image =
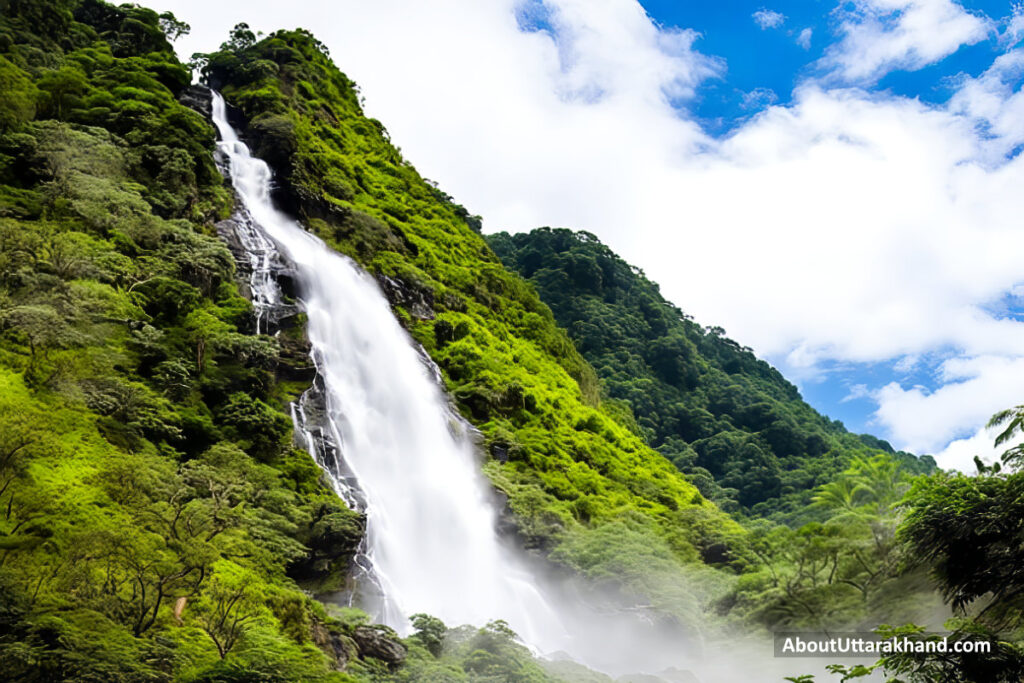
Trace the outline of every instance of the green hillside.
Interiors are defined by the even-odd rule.
[[[440,366],[449,391],[464,415],[483,431],[489,450],[506,455],[487,464],[486,472],[506,495],[526,547],[552,552],[571,564],[579,561],[566,542],[614,523],[652,534],[682,561],[721,552],[723,539],[740,531],[664,459],[618,421],[621,411],[601,408],[597,378],[529,285],[505,269],[475,228],[473,219],[404,161],[379,122],[363,117],[355,85],[333,66],[321,45],[306,31],[278,32],[257,43],[246,29],[237,29],[224,51],[208,56],[203,67],[204,78],[234,105],[256,152],[276,169],[280,199],[331,245],[395,284],[387,288],[398,316]]]
[[[804,512],[815,488],[834,479],[856,457],[882,451],[897,459],[909,473],[926,473],[935,469],[933,458],[894,452],[887,443],[869,435],[856,436],[846,431],[842,424],[820,415],[802,400],[797,390],[778,371],[714,327],[704,328],[662,297],[657,286],[588,233],[544,228],[525,234],[488,236],[488,242],[507,266],[529,279],[586,360],[597,370],[609,397],[629,405],[646,440],[676,465],[707,495],[727,509],[762,514]]]

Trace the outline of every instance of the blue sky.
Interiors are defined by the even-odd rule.
[[[314,30],[341,68],[360,85],[368,114],[380,119],[415,167],[484,219],[484,230],[526,230],[545,225],[589,230],[660,285],[664,295],[705,325],[717,325],[781,369],[823,413],[909,450],[935,453],[943,466],[971,469],[971,455],[995,456],[984,424],[993,412],[1024,402],[1024,159],[1019,153],[1024,143],[1024,11],[1007,2],[940,0],[809,0],[780,2],[635,0],[436,0],[430,3],[346,0],[255,1],[240,6],[203,0],[154,0],[154,8],[173,11],[194,28],[177,46],[182,55],[214,49],[240,19],[263,31],[300,26]]]
[[[821,76],[824,70],[820,62],[836,37],[839,6],[820,0],[784,0],[768,3],[731,0],[720,2],[692,2],[676,0],[642,0],[643,7],[653,20],[664,26],[690,29],[700,33],[695,49],[723,59],[720,76],[704,82],[693,100],[679,103],[680,114],[698,119],[705,131],[723,137],[768,106],[790,104],[793,91],[802,80]],[[798,380],[804,397],[818,409],[857,432],[882,432],[873,418],[877,406],[867,393],[869,387],[879,387],[894,381],[932,391],[942,385],[941,362],[956,354],[954,349],[938,349],[909,368],[900,366],[900,359],[866,363],[826,361],[818,365],[816,371]],[[945,58],[918,69],[893,69],[871,85],[871,89],[940,105],[949,101],[963,76],[977,77],[990,67],[995,57],[1006,50],[1006,42],[994,30],[987,38],[972,45],[964,45]],[[1012,2],[961,2],[965,10],[993,19],[1003,31],[1013,14]],[[1020,319],[1024,311],[1019,298],[1006,295],[989,307],[996,316]],[[976,430],[973,426],[957,430],[957,437],[968,437]],[[769,359],[785,368],[785,358],[778,356]]]
[[[722,134],[761,108],[750,104],[766,101],[763,97],[751,101],[749,95],[760,90],[767,91],[773,99],[767,103],[787,104],[796,85],[804,78],[822,73],[816,64],[834,41],[838,21],[836,4],[819,0],[784,1],[768,3],[727,0],[720,2],[697,2],[681,0],[643,0],[642,5],[653,19],[663,25],[693,29],[702,35],[695,47],[702,52],[724,58],[726,68],[722,78],[705,83],[694,106],[686,105],[686,110],[700,119],[707,129]],[[944,59],[918,70],[895,69],[884,76],[873,88],[932,102],[946,102],[954,91],[949,81],[962,74],[977,76],[990,66],[995,56],[1004,51],[995,34],[990,39],[962,47]],[[964,9],[999,20],[1012,16],[1012,2],[961,2]],[[805,43],[801,43],[800,35],[809,30]]]

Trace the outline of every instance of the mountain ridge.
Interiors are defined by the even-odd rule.
[[[730,509],[770,513],[776,503],[795,511],[808,505],[812,491],[842,471],[857,456],[881,451],[899,460],[910,473],[926,473],[935,469],[934,459],[895,452],[889,444],[871,435],[851,435],[840,423],[824,417],[803,401],[796,387],[772,366],[726,336],[722,328],[701,326],[661,295],[658,285],[648,280],[640,269],[623,261],[590,232],[540,228],[528,233],[488,235],[488,241],[506,265],[531,281],[583,355],[597,370],[610,397],[628,403],[649,443],[691,476],[705,494]]]

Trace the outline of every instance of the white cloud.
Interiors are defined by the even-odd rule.
[[[844,80],[850,82],[874,81],[893,69],[916,70],[940,60],[956,51],[960,46],[982,41],[993,28],[992,22],[969,12],[952,0],[855,0],[850,9],[844,4],[839,12],[841,40],[827,50],[821,64]]]
[[[1020,444],[1024,438],[1019,436],[997,448],[993,444],[999,430],[982,427],[970,437],[955,440],[934,456],[938,465],[941,469],[953,469],[972,474],[977,473],[977,467],[974,461],[975,456],[979,456],[984,464],[992,464],[1000,461],[1002,453],[1012,447]]]
[[[950,110],[971,119],[990,139],[987,144],[993,156],[999,157],[1013,150],[1024,137],[1024,93],[1014,87],[1024,75],[1024,48],[1017,48],[999,56],[987,70],[976,78],[965,78],[950,103]]]
[[[1024,3],[1014,3],[1011,14],[1006,21],[1006,27],[1000,38],[1002,43],[1013,46],[1020,42],[1024,35]]]
[[[849,392],[845,397],[840,400],[844,403],[847,402],[871,397],[872,393],[869,389],[866,384],[860,383],[851,386]]]
[[[808,27],[801,30],[796,39],[797,46],[798,45],[805,50],[810,49],[813,33],[813,29]]]
[[[661,284],[664,294],[705,324],[719,324],[762,356],[783,359],[784,370],[811,369],[825,359],[848,363],[888,361],[945,350],[979,365],[946,364],[946,386],[932,393],[892,384],[879,392],[878,424],[897,445],[935,451],[950,439],[971,433],[996,410],[1022,401],[1015,387],[1024,386],[1024,324],[988,313],[988,305],[1024,281],[1024,236],[1019,219],[1024,213],[1024,159],[1003,160],[1001,154],[1024,141],[1024,111],[1011,77],[1020,57],[1012,52],[976,79],[966,79],[948,108],[852,88],[807,83],[796,90],[792,105],[767,107],[724,140],[715,140],[671,108],[669,100],[690,97],[701,80],[722,73],[722,64],[694,51],[696,33],[658,29],[634,0],[550,0],[546,5],[553,33],[518,30],[515,1],[440,0],[435,3],[302,1],[249,3],[244,10],[197,0],[155,0],[159,9],[172,9],[195,27],[182,52],[216,47],[239,18],[264,31],[299,25],[312,28],[365,94],[370,114],[383,120],[409,160],[472,211],[484,215],[486,229],[527,230],[542,224],[588,229]],[[878,2],[865,6],[878,14],[876,32],[864,20],[844,33],[835,67],[869,75],[897,65],[911,69],[978,37],[987,24],[948,2]],[[865,65],[847,62],[861,54]]]
[[[762,30],[781,27],[786,19],[785,15],[776,11],[762,8],[751,15],[754,20]]]
[[[1024,357],[1011,358],[994,356],[981,356],[970,358],[957,358],[946,361],[941,368],[943,385],[931,393],[919,387],[905,389],[894,382],[874,393],[879,405],[875,418],[888,429],[895,446],[918,452],[940,452],[950,441],[972,434],[996,412],[1022,402],[1022,388],[1024,384]]]
[[[905,374],[910,372],[917,367],[920,361],[920,356],[912,353],[901,358],[893,365],[893,369],[896,373]]]
[[[749,110],[756,110],[774,104],[778,99],[777,94],[769,88],[756,88],[742,95],[742,108]]]

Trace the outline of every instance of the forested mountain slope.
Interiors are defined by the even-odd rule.
[[[934,469],[934,460],[895,452],[887,443],[869,435],[856,436],[846,431],[842,424],[825,418],[803,402],[796,388],[775,369],[726,336],[721,328],[704,328],[662,297],[657,286],[587,232],[542,228],[527,234],[494,234],[487,240],[506,265],[530,280],[582,354],[597,371],[610,397],[628,403],[644,436],[708,495],[725,507],[766,515],[778,511],[799,511],[810,502],[812,489],[833,479],[854,457],[882,450],[898,460],[909,473],[924,473]]]
[[[287,574],[313,560],[325,574],[341,574],[361,536],[362,520],[319,483],[319,472],[306,453],[292,449],[281,376],[288,373],[278,340],[254,333],[251,306],[239,293],[232,256],[214,233],[213,223],[230,212],[233,200],[213,162],[214,130],[201,116],[176,101],[191,80],[164,35],[184,28],[172,19],[138,7],[35,0],[4,3],[0,11],[0,512],[0,675],[7,680],[122,680],[211,679],[255,666],[307,681],[331,671],[332,656],[314,646],[314,631],[324,644],[342,633]],[[263,643],[257,649],[237,647],[242,623],[251,641]]]
[[[238,109],[235,116],[255,151],[277,171],[280,203],[304,219],[312,231],[377,275],[402,321],[441,368],[450,394],[463,414],[482,430],[492,459],[484,470],[507,495],[519,534],[528,547],[551,551],[568,562],[576,562],[571,543],[610,523],[654,535],[680,559],[721,552],[723,539],[739,530],[666,461],[600,406],[597,378],[529,285],[505,269],[475,228],[474,219],[415,171],[390,142],[381,124],[362,115],[356,88],[330,61],[323,46],[305,31],[277,32],[258,42],[241,26],[220,52],[208,56],[203,67],[204,79]]]

